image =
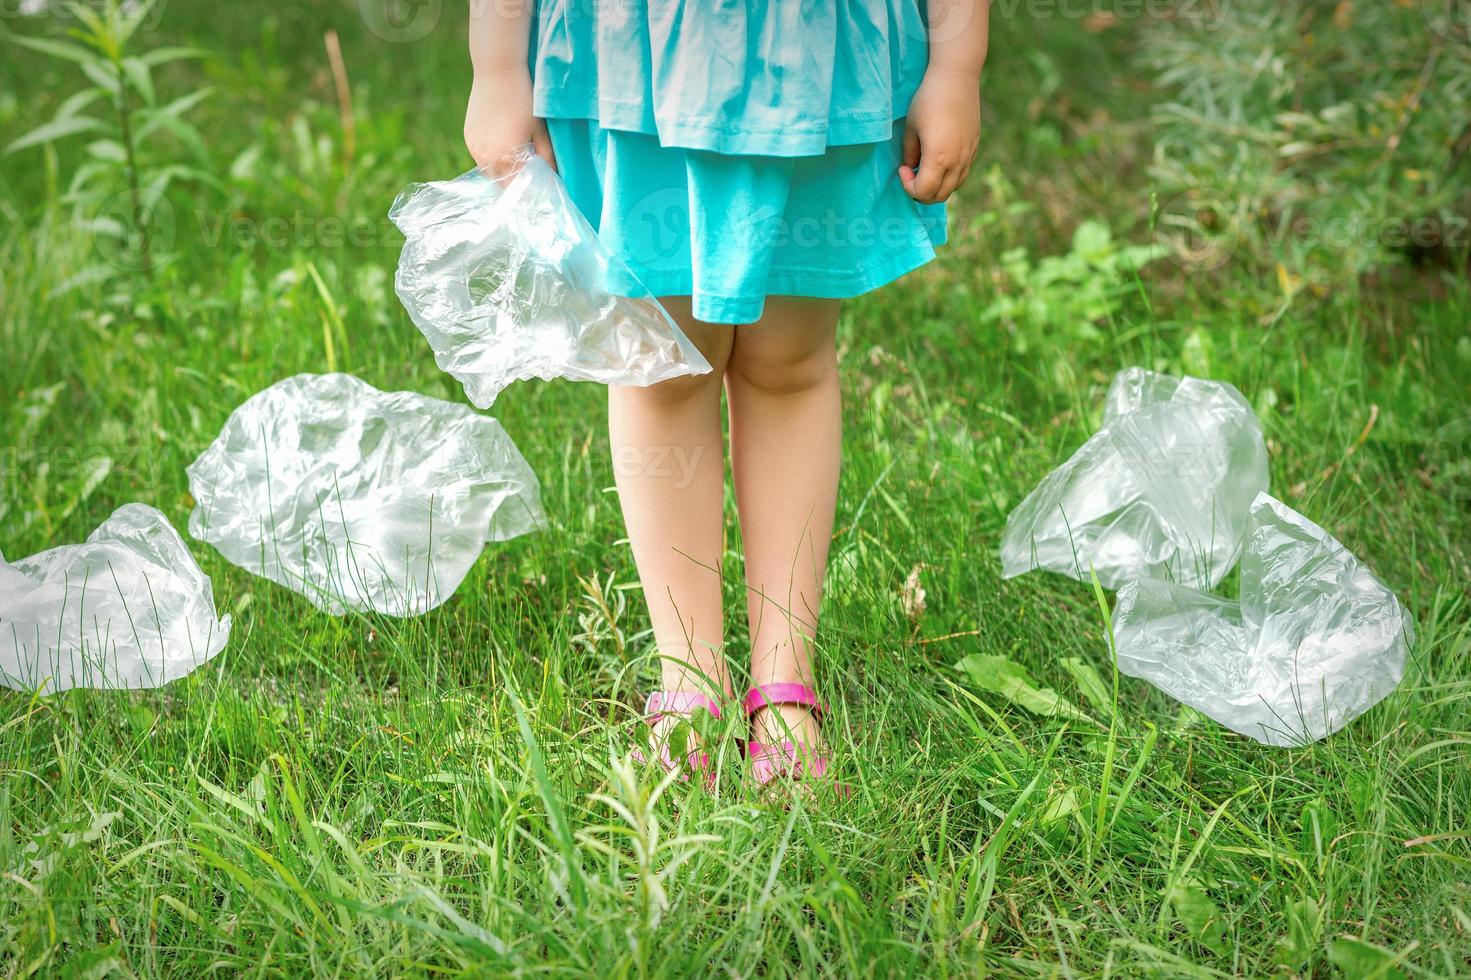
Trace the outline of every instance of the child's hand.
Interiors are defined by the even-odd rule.
[[[528,71],[516,69],[503,72],[476,72],[465,117],[464,136],[467,148],[483,172],[492,177],[500,176],[509,164],[509,153],[528,143],[555,169],[556,164],[545,121],[536,117],[532,111],[532,83]]]
[[[932,66],[926,73],[910,105],[903,147],[903,164],[898,171],[905,190],[919,203],[929,204],[945,201],[966,180],[978,146],[980,125],[980,93],[978,75],[968,71],[939,70]]]

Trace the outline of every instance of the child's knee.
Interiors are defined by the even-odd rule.
[[[837,377],[836,354],[831,348],[821,347],[809,349],[787,350],[777,349],[741,352],[738,345],[727,368],[727,372],[735,382],[764,393],[775,395],[792,395],[809,391],[829,383]]]
[[[640,399],[661,404],[673,405],[718,395],[722,382],[722,365],[715,364],[712,371],[704,374],[679,376],[644,387],[626,387],[621,389]]]

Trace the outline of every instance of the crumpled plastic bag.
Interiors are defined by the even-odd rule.
[[[394,202],[389,215],[406,237],[396,273],[396,291],[414,322],[430,343],[440,368],[459,380],[472,404],[487,409],[503,389],[516,380],[565,378],[623,385],[648,385],[672,378],[709,372],[711,366],[635,276],[602,242],[577,210],[556,173],[527,146],[514,153],[501,177],[491,180],[477,169],[452,180],[409,185]]]
[[[1010,513],[1000,549],[1005,578],[1040,567],[1088,582],[1090,565],[1104,587],[1117,588],[1135,577],[1146,576],[1207,588],[1217,585],[1232,568],[1240,551],[1247,510],[1255,496],[1268,487],[1267,450],[1255,414],[1236,388],[1223,382],[1166,376],[1134,367],[1118,373],[1107,392],[1103,425],[1061,467],[1053,471]]]
[[[1340,729],[1392,692],[1402,679],[1414,633],[1412,620],[1393,593],[1325,530],[1264,492],[1251,505],[1242,567],[1239,603],[1158,579],[1142,579],[1119,590],[1113,625],[1119,671],[1145,680],[1233,730],[1268,745],[1293,746],[1320,739]]]
[[[292,376],[254,395],[232,413],[218,438],[188,467],[190,490],[197,503],[189,522],[190,534],[215,546],[229,561],[303,594],[322,610],[338,615],[350,608],[400,616],[420,614],[444,602],[458,587],[488,542],[504,541],[545,525],[538,480],[498,421],[463,406],[409,392],[384,393],[351,375],[338,374]]]
[[[150,506],[134,503],[120,507],[81,544],[62,545],[10,564],[0,555],[0,685],[49,694],[74,688],[153,688],[181,678],[219,653],[229,638],[231,617],[217,617],[211,584],[166,516]]]

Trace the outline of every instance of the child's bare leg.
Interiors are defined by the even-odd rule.
[[[835,344],[838,301],[770,296],[760,322],[737,329],[726,373],[734,479],[744,547],[752,656],[752,681],[756,684],[794,681],[812,685],[811,641],[815,631],[834,518],[841,452],[841,410]],[[767,743],[791,740],[815,746],[819,741],[818,727],[806,708],[786,706],[756,714],[751,737]]]
[[[720,573],[722,549],[724,486],[724,452],[720,415],[722,376],[730,350],[733,327],[694,321],[687,297],[662,300],[715,370],[705,375],[678,378],[647,387],[609,387],[609,424],[615,476],[626,526],[648,607],[658,652],[662,657],[662,689],[696,691],[715,696],[706,677],[728,691],[729,683],[724,663]]]

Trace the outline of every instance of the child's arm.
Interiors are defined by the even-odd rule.
[[[908,111],[900,178],[909,195],[923,204],[944,201],[965,181],[978,146],[980,125],[979,77],[987,54],[989,0],[928,0],[930,41],[928,69]]]
[[[464,127],[466,145],[479,167],[490,173],[496,173],[503,153],[530,142],[541,157],[556,166],[545,122],[533,114],[532,81],[528,64],[528,47],[532,16],[532,0],[472,0],[470,5],[469,44],[474,73]]]

